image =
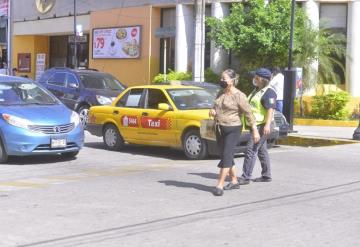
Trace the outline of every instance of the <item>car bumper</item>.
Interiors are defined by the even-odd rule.
[[[28,155],[45,154],[57,153],[76,152],[82,148],[84,144],[84,131],[80,124],[75,128],[68,133],[60,134],[45,134],[31,131],[24,129],[16,128],[18,127],[8,126],[3,132],[3,139],[5,148],[8,155],[24,156]],[[60,139],[58,138],[66,139],[67,144],[65,148],[51,148],[51,139]]]
[[[101,137],[103,133],[103,126],[99,124],[87,124],[86,129],[89,132],[93,135]]]

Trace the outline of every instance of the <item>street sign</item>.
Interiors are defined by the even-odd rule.
[[[158,38],[168,38],[175,37],[176,35],[176,27],[161,27],[157,29],[155,35]]]

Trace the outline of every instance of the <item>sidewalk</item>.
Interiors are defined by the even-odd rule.
[[[298,132],[289,134],[290,136],[305,137],[309,138],[326,139],[332,139],[349,140],[353,140],[353,134],[356,128],[357,127],[340,127],[318,126],[309,126],[297,125],[293,127],[293,130]]]

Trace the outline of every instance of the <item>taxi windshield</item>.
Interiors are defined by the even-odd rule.
[[[208,109],[212,108],[214,103],[215,97],[214,95],[205,90],[200,88],[199,89],[193,88],[195,89],[190,89],[186,88],[188,89],[168,89],[167,91],[176,106],[179,110],[204,109]]]
[[[35,83],[29,82],[0,82],[0,105],[47,105],[58,104],[59,102],[53,97],[44,90],[39,87]]]

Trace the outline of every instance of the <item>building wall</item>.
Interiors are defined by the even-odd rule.
[[[90,23],[91,29],[105,27],[114,27],[140,25],[142,26],[141,35],[141,55],[140,59],[92,59],[92,42],[90,42],[90,54],[89,67],[110,73],[127,85],[131,85],[148,84],[159,71],[160,41],[154,35],[156,28],[160,27],[160,9],[149,6],[143,6],[145,7],[140,7],[116,9],[92,12],[90,18]],[[90,40],[92,40],[92,33],[90,33]]]
[[[26,75],[30,78],[35,79],[36,67],[36,54],[41,53],[45,53],[46,55],[46,62],[48,65],[49,59],[49,37],[45,36],[36,36],[33,35],[29,36],[14,36],[13,41],[13,55],[12,64],[13,68],[17,68],[18,66],[18,54],[21,53],[30,53],[31,55],[31,72],[29,73],[17,73],[20,75]]]
[[[94,11],[111,9],[133,7],[139,7],[148,5],[159,6],[166,6],[171,5],[173,6],[178,3],[194,3],[190,0],[106,0],[102,1],[96,0],[83,0],[81,1],[77,1],[77,6],[76,4],[78,14],[89,14],[89,12]],[[14,21],[33,20],[37,20],[37,17],[42,18],[53,18],[54,14],[57,17],[63,17],[68,16],[73,14],[74,4],[74,0],[57,0],[55,5],[52,10],[45,14],[40,14],[36,9],[35,0],[14,0],[13,3],[14,9],[17,11],[14,11]]]

